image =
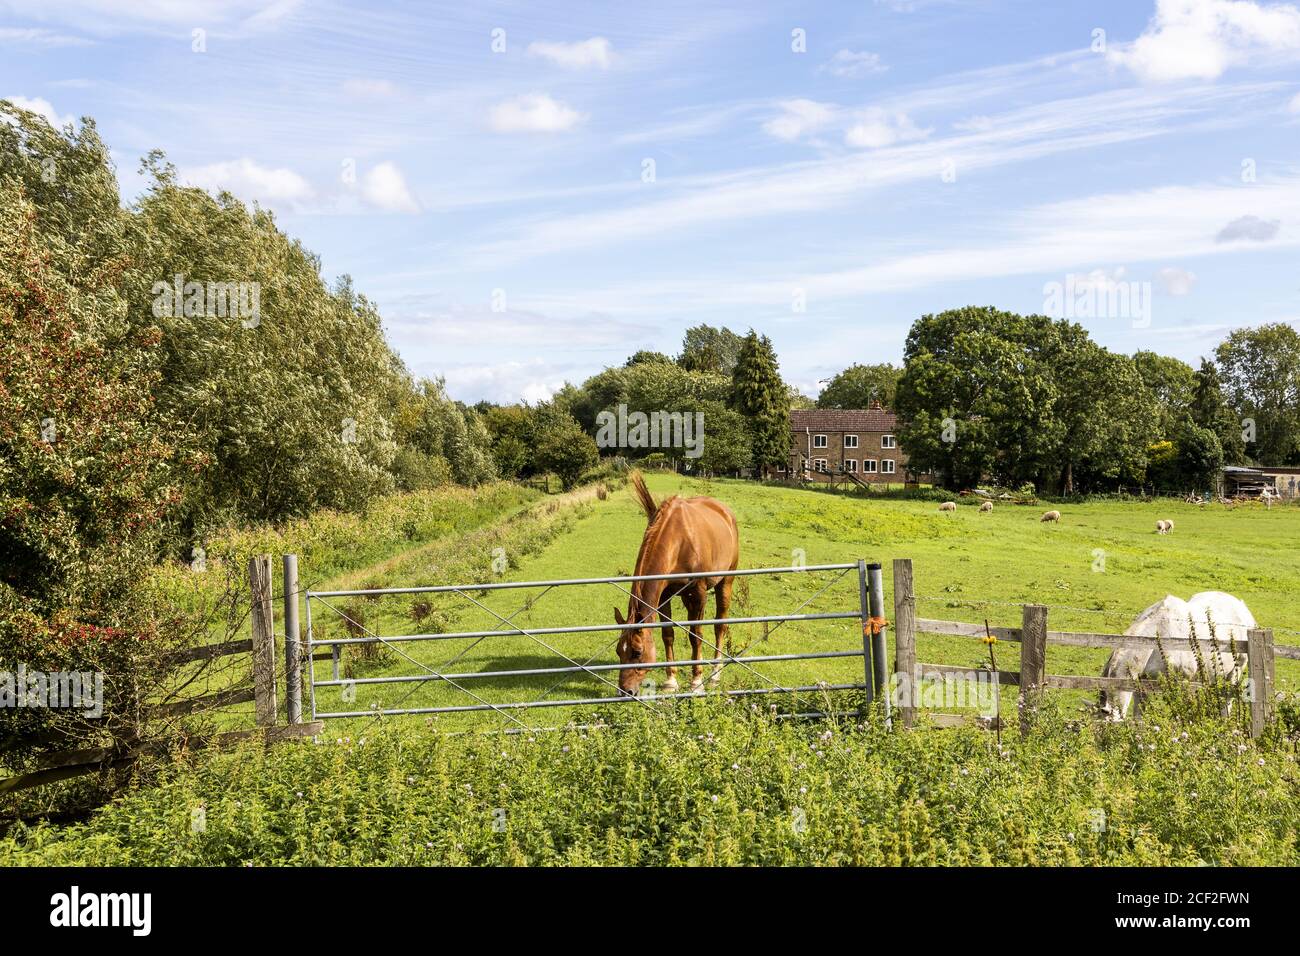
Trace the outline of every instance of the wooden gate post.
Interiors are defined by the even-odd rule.
[[[1256,737],[1261,735],[1272,714],[1275,677],[1275,661],[1272,629],[1249,629],[1248,634],[1248,675],[1250,682],[1250,702],[1251,736]]]
[[[252,606],[252,661],[256,725],[263,728],[275,726],[277,709],[275,673],[275,646],[272,598],[271,555],[258,555],[251,558],[249,571]]]
[[[1022,609],[1022,624],[1020,668],[1020,725],[1022,733],[1027,733],[1032,724],[1045,681],[1048,609],[1045,605],[1027,604]]]
[[[917,676],[915,639],[916,631],[916,615],[912,563],[911,559],[895,559],[893,563],[893,593],[896,654],[895,665],[895,682],[900,698],[897,702],[904,728],[911,728],[915,723],[916,702],[919,691]]]
[[[283,589],[285,640],[285,668],[287,720],[290,725],[301,723],[302,709],[301,687],[302,683],[301,658],[301,640],[298,609],[299,605],[298,559],[296,554],[285,554],[283,558]]]

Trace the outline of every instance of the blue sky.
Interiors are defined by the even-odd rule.
[[[841,3],[338,3],[187,0],[0,0],[0,93],[62,121],[92,115],[113,152],[126,200],[140,191],[139,156],[161,147],[188,182],[260,202],[321,258],[328,279],[345,272],[381,307],[389,337],[416,374],[445,376],[451,394],[466,401],[538,399],[643,347],[676,353],[684,328],[703,321],[772,336],[786,377],[807,392],[850,362],[898,361],[909,324],[921,314],[970,303],[1041,312],[1050,282],[1100,289],[1151,284],[1150,319],[1082,318],[1098,341],[1121,352],[1147,348],[1195,361],[1236,326],[1300,319],[1300,7],[1281,3],[1211,0],[1046,3],[1041,0],[858,0]]]

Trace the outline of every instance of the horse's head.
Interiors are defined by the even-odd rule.
[[[620,664],[651,663],[655,661],[655,644],[651,629],[647,625],[642,627],[621,631],[617,646],[617,652]],[[618,684],[620,693],[629,696],[635,696],[649,669],[643,668],[625,668],[618,672]],[[614,612],[616,621],[620,625],[645,622],[645,613],[631,607],[626,619],[616,606]]]

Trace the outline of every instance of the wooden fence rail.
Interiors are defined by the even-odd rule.
[[[1128,691],[1153,691],[1161,685],[1157,679],[1076,675],[1055,675],[1046,673],[1047,645],[1054,644],[1077,647],[1150,649],[1155,639],[1118,634],[1048,630],[1048,606],[1031,604],[1023,605],[1021,627],[989,627],[987,632],[999,641],[1020,644],[1020,670],[992,672],[988,669],[917,662],[915,637],[920,633],[985,639],[985,624],[916,617],[913,569],[910,559],[896,559],[893,570],[896,655],[895,670],[896,705],[904,728],[915,726],[920,682],[930,676],[973,678],[1019,688],[1021,729],[1026,731],[1031,725],[1043,690]],[[1300,647],[1275,645],[1271,628],[1250,628],[1245,648],[1230,640],[1226,645],[1230,650],[1246,652],[1252,736],[1260,736],[1272,714],[1275,679],[1275,658],[1300,659]],[[1197,647],[1205,653],[1224,649],[1226,643],[1197,638],[1161,639],[1161,645],[1171,648]],[[931,714],[939,726],[949,726],[966,721],[965,714]],[[1190,687],[1204,686],[1200,682],[1188,681]]]
[[[229,746],[258,735],[268,743],[313,736],[323,731],[323,722],[301,722],[301,670],[305,657],[302,638],[298,631],[297,559],[293,554],[284,556],[285,679],[287,724],[277,724],[277,689],[271,555],[259,555],[250,559],[249,582],[252,605],[252,638],[176,650],[163,657],[163,667],[172,669],[185,664],[243,654],[252,654],[252,686],[226,689],[200,697],[183,698],[145,707],[151,717],[181,716],[254,702],[256,728],[203,736],[176,737],[146,742],[122,742],[112,747],[92,747],[50,752],[39,756],[35,771],[0,780],[0,795],[128,764],[144,754],[164,752],[183,743],[186,748]]]

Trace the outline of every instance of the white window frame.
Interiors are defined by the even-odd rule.
[[[881,449],[892,449],[897,447],[896,437],[891,434],[887,434],[881,436]]]
[[[881,474],[894,474],[896,470],[895,465],[895,460],[891,459],[881,459]]]
[[[862,459],[862,473],[871,474],[877,473],[878,468],[876,459]]]
[[[857,473],[858,469],[858,461],[855,459],[845,459],[844,461],[845,471],[849,473]]]
[[[827,459],[823,458],[813,459],[813,469],[815,472],[826,473],[828,472],[827,463]]]
[[[823,434],[813,436],[813,448],[828,448],[828,435]]]
[[[847,449],[854,449],[858,448],[858,436],[854,434],[845,434],[843,437],[843,447]]]

